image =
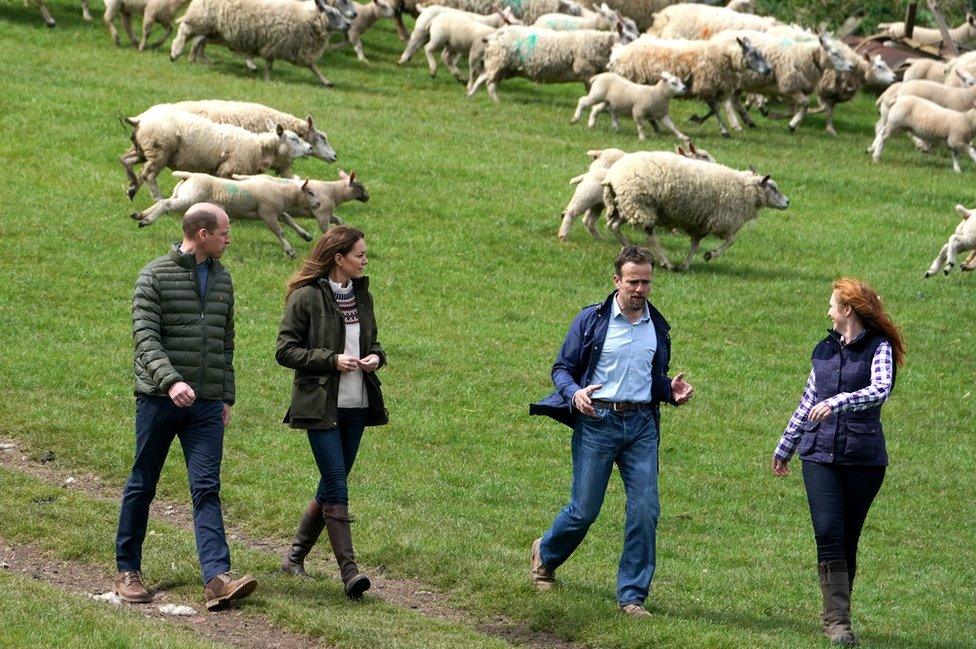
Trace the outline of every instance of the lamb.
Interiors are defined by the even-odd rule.
[[[928,278],[937,273],[939,269],[943,268],[944,274],[948,275],[956,265],[958,253],[970,250],[976,250],[976,219],[971,218],[975,210],[966,209],[962,204],[957,204],[954,209],[964,218],[955,229],[954,234],[949,237],[948,242],[944,245],[928,270],[924,273],[924,278]],[[976,269],[976,263],[974,263],[974,253],[971,254],[961,268],[964,272]]]
[[[311,148],[311,156],[330,163],[337,161],[337,154],[329,142],[326,133],[316,129],[312,116],[308,115],[304,120],[287,113],[257,103],[219,100],[198,100],[155,105],[148,110],[173,110],[189,112],[206,118],[213,122],[238,126],[254,133],[265,133],[269,122],[280,124],[286,129],[293,132],[308,143]],[[278,172],[285,177],[291,175],[290,166],[281,166]]]
[[[562,213],[562,220],[557,237],[561,241],[565,241],[574,220],[584,214],[583,224],[596,240],[601,238],[595,224],[597,219],[604,208],[602,183],[609,168],[627,153],[619,149],[607,149],[605,150],[593,150],[586,152],[593,160],[587,173],[577,176],[570,180],[570,184],[576,185],[573,197]],[[680,146],[676,146],[676,153],[681,156],[714,162],[714,158],[705,149],[698,149],[689,141],[687,151]]]
[[[584,83],[591,77],[605,70],[613,47],[620,39],[619,32],[606,32],[594,30],[581,30],[566,32],[520,27],[505,27],[488,37],[484,60],[485,70],[477,79],[467,93],[470,98],[482,84],[487,83],[487,91],[494,101],[498,102],[497,85],[503,78],[519,76],[541,83],[579,81]]]
[[[171,60],[177,60],[189,39],[195,41],[191,53],[191,59],[207,39],[213,39],[246,56],[263,57],[266,62],[264,78],[269,81],[271,68],[277,58],[310,69],[325,87],[335,86],[315,66],[328,44],[331,29],[346,30],[351,23],[338,11],[321,0],[298,2],[294,0],[192,0],[171,46]]]
[[[572,16],[561,13],[543,14],[531,26],[560,31],[571,31],[581,29],[593,29],[605,31],[615,31],[618,23],[623,23],[622,32],[630,40],[636,40],[640,34],[635,21],[625,17],[619,12],[610,8],[604,1],[595,11],[587,11],[583,16]]]
[[[43,19],[48,27],[52,28],[56,26],[56,22],[43,0],[34,0],[34,4],[38,7]],[[87,21],[91,21],[92,17],[90,13],[88,0],[82,0],[83,19]],[[27,4],[27,0],[24,0],[25,7]]]
[[[726,8],[693,3],[680,3],[670,5],[654,15],[653,25],[647,32],[665,39],[708,39],[721,31],[740,30],[767,31],[772,27],[783,24],[771,17],[758,16]]]
[[[738,232],[746,222],[756,217],[759,208],[788,209],[789,201],[769,175],[760,176],[752,171],[738,171],[719,164],[690,159],[666,152],[638,152],[623,157],[609,170],[603,183],[608,225],[624,246],[627,242],[620,231],[620,225],[626,221],[647,231],[649,248],[662,267],[682,271],[687,269],[703,238],[709,234],[725,239],[719,247],[704,254],[706,262],[718,256],[733,244]],[[681,229],[691,237],[691,249],[683,263],[676,268],[671,264],[656,238],[656,227]]]
[[[976,87],[960,88],[952,87],[936,82],[924,80],[913,80],[915,81],[900,82],[892,85],[881,94],[876,102],[881,118],[879,124],[886,120],[886,116],[897,99],[904,96],[912,96],[921,97],[946,108],[962,112],[970,109],[976,100]]]
[[[475,14],[488,15],[498,10],[507,11],[519,21],[515,24],[531,23],[544,13],[563,13],[576,16],[582,15],[582,6],[573,0],[438,0],[437,5],[427,5],[427,9],[436,6],[455,9]],[[421,16],[425,6],[416,0],[398,0],[396,20],[398,33],[402,41],[408,41],[409,35],[402,20],[402,13],[408,13],[416,17]],[[423,40],[413,47],[414,52],[427,41]]]
[[[950,38],[955,43],[971,47],[976,41],[976,18],[971,13],[967,12],[963,23],[956,27],[948,30]],[[911,38],[914,41],[923,45],[940,46],[943,40],[940,29],[915,26]],[[893,39],[904,39],[906,35],[905,22],[880,23],[878,27],[882,34]]]
[[[205,118],[191,113],[169,110],[147,111],[136,118],[125,118],[125,122],[134,128],[131,137],[133,145],[120,159],[131,182],[127,192],[130,199],[134,197],[142,182],[148,183],[154,200],[163,198],[156,179],[162,169],[168,167],[173,170],[199,172],[225,177],[235,174],[253,174],[272,169],[290,168],[293,159],[311,154],[311,146],[280,124],[269,123],[270,132],[256,134],[231,124],[216,124]],[[139,162],[145,162],[139,176],[134,175],[133,166]]]
[[[691,91],[685,96],[693,96],[705,102],[716,116],[723,137],[730,137],[725,122],[718,112],[719,103],[730,97],[739,90],[743,73],[748,69],[768,76],[773,71],[758,49],[746,38],[736,38],[734,43],[699,40],[667,40],[645,35],[632,43],[616,50],[611,57],[609,70],[638,83],[648,83],[663,72],[668,71],[685,81]]]
[[[932,59],[907,59],[910,63],[909,67],[903,73],[903,81],[927,80],[949,85],[949,81],[953,80],[952,87],[971,87],[976,86],[976,76],[964,66],[950,66],[950,63]],[[954,74],[958,79],[952,80]]]
[[[306,241],[311,241],[313,237],[293,220],[292,214],[318,211],[321,203],[309,186],[310,180],[296,182],[269,176],[252,176],[237,180],[215,177],[207,174],[174,171],[173,175],[180,179],[169,199],[160,199],[145,211],[132,213],[131,217],[139,222],[139,228],[149,226],[161,215],[175,212],[181,215],[192,205],[201,202],[220,204],[232,219],[261,219],[277,237],[285,253],[290,257],[295,257],[294,249],[284,236],[279,220],[283,221]]]
[[[162,45],[172,32],[174,20],[177,14],[189,0],[106,0],[106,6],[103,19],[116,46],[120,45],[119,35],[114,23],[116,18],[121,15],[121,23],[131,43],[141,51],[146,49],[149,35],[152,28],[156,23],[162,24],[166,32],[161,39],[148,47],[154,49]],[[134,35],[131,23],[133,15],[142,15],[143,22],[141,40],[137,40]]]
[[[904,96],[896,100],[889,110],[884,121],[876,128],[877,134],[871,147],[874,162],[879,163],[885,141],[898,132],[907,131],[927,144],[942,144],[950,149],[954,172],[961,172],[958,157],[959,152],[965,152],[976,162],[976,152],[970,144],[976,134],[976,108],[972,107],[964,113],[946,108],[920,97]]]
[[[313,210],[300,208],[293,212],[292,216],[315,218],[322,232],[327,231],[330,223],[340,225],[346,223],[336,212],[337,207],[346,202],[354,200],[361,202],[367,202],[369,198],[368,192],[354,171],[347,173],[341,169],[338,171],[339,181],[308,180],[308,188],[313,194],[318,202],[318,207]],[[291,179],[290,182],[300,184],[302,179]],[[238,180],[246,177],[234,175]],[[263,177],[274,179],[271,175]]]
[[[441,5],[434,5],[421,8],[421,12],[415,24],[407,45],[399,60],[397,65],[404,65],[409,61],[419,48],[428,43],[430,38],[430,26],[434,19],[444,13],[460,14],[471,21],[495,28],[505,25],[522,23],[514,14],[510,8],[498,9],[486,14],[464,11]]]
[[[351,44],[359,61],[367,63],[369,62],[364,53],[361,36],[366,31],[382,18],[394,18],[395,8],[386,0],[372,0],[364,4],[355,3],[356,15],[352,20],[351,24],[342,41],[331,45],[331,49],[338,49]]]
[[[679,139],[687,141],[687,136],[680,132],[671,119],[668,112],[671,97],[684,92],[686,88],[679,78],[665,71],[661,73],[659,82],[651,86],[634,83],[613,72],[601,73],[591,78],[589,93],[579,99],[571,124],[578,123],[584,109],[592,107],[587,126],[592,129],[599,113],[606,109],[610,114],[614,130],[619,130],[619,114],[628,112],[636,122],[639,140],[646,139],[643,123],[645,119],[649,121],[654,129],[658,133],[657,121],[659,121]]]
[[[483,63],[487,37],[497,29],[491,25],[471,18],[474,14],[453,10],[447,10],[437,14],[429,24],[429,39],[424,48],[431,77],[435,76],[437,67],[433,52],[440,50],[444,63],[459,81],[464,81],[465,77],[456,66],[462,54],[468,55],[469,71],[466,79],[468,89],[483,70]],[[426,15],[426,9],[422,16]]]

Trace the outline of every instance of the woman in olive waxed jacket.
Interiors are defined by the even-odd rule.
[[[285,310],[277,336],[276,359],[279,364],[295,370],[290,406],[283,420],[293,428],[305,429],[321,476],[315,497],[308,505],[281,569],[288,574],[306,576],[303,561],[325,528],[339,566],[345,591],[350,598],[357,598],[370,587],[369,578],[358,571],[351,539],[347,479],[354,462],[365,427],[388,423],[376,370],[387,362],[378,340],[372,301],[364,271],[367,264],[366,245],[361,231],[341,225],[324,233],[298,272],[288,282]]]

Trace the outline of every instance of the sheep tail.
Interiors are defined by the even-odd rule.
[[[585,174],[581,174],[570,179],[569,184],[574,185],[581,183],[585,176]]]

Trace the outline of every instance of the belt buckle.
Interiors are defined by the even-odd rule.
[[[612,402],[612,406],[611,406],[613,411],[618,412],[622,411],[626,408],[620,407],[623,405],[622,402]]]

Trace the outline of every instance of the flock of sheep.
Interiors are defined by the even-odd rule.
[[[575,124],[589,108],[588,127],[606,110],[616,130],[622,115],[634,119],[639,139],[646,139],[645,125],[666,127],[683,145],[675,152],[625,152],[615,149],[593,152],[590,170],[570,181],[577,186],[563,214],[558,237],[565,240],[574,219],[584,214],[584,226],[597,237],[595,220],[605,208],[608,229],[624,242],[620,227],[625,222],[647,233],[651,250],[664,268],[687,269],[705,235],[722,237],[723,244],[703,256],[708,261],[731,246],[739,229],[762,208],[786,209],[789,202],[768,175],[730,169],[693,146],[668,115],[673,97],[701,100],[708,109],[696,122],[715,117],[722,135],[756,125],[748,113],[751,106],[770,116],[770,99],[788,104],[789,130],[795,130],[810,111],[810,99],[816,96],[830,134],[834,134],[833,110],[865,86],[888,87],[877,100],[880,115],[869,151],[878,163],[887,139],[904,130],[923,151],[940,144],[950,150],[954,169],[960,172],[959,153],[976,158],[976,51],[947,62],[915,60],[900,84],[880,56],[863,56],[833,37],[755,14],[750,0],[733,0],[723,7],[655,0],[609,0],[588,8],[573,0],[440,0],[428,6],[412,0],[201,0],[106,0],[104,19],[114,43],[119,44],[118,17],[132,44],[142,49],[161,45],[178,23],[169,56],[175,61],[188,47],[190,60],[204,59],[207,43],[223,44],[256,70],[255,58],[263,59],[266,79],[278,59],[309,69],[325,87],[334,85],[316,67],[325,50],[352,45],[359,60],[366,60],[361,35],[380,19],[393,18],[406,45],[398,64],[406,65],[422,48],[432,77],[437,71],[437,56],[472,96],[483,86],[496,102],[501,81],[518,76],[539,83],[582,82],[586,89],[571,119]],[[156,204],[132,216],[145,226],[166,212],[180,212],[197,200],[213,200],[227,205],[233,218],[262,218],[290,256],[295,252],[282,234],[281,221],[307,240],[311,236],[294,222],[294,216],[314,216],[323,230],[338,221],[334,207],[345,201],[369,197],[353,172],[332,183],[293,177],[292,160],[311,155],[332,163],[336,155],[310,116],[304,120],[261,105],[215,100],[158,105],[124,121],[133,128],[131,148],[122,155],[132,199],[142,182],[148,184]],[[960,250],[976,249],[976,227],[963,206],[956,207],[966,217],[926,276],[939,266],[949,273]],[[670,264],[654,233],[658,227],[686,232],[692,247],[681,265]],[[968,14],[965,22],[949,32],[962,44],[976,42],[976,18]],[[155,178],[168,166],[180,180],[169,199],[162,197]],[[917,28],[913,38],[939,41],[942,34]],[[158,23],[166,30],[161,41],[149,44],[150,29]],[[894,38],[904,33],[903,23],[882,25]],[[143,15],[141,39],[132,30],[132,16]],[[405,29],[403,13],[416,17],[412,33]],[[49,25],[54,23],[42,0],[35,0]],[[972,255],[962,268],[976,266]],[[466,74],[458,65],[467,58]]]

